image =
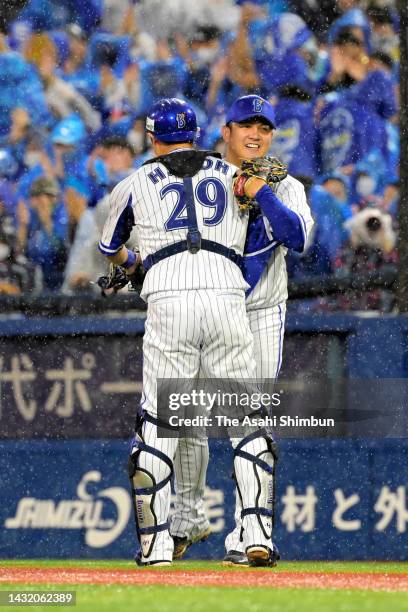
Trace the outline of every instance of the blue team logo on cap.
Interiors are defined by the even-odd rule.
[[[177,127],[180,129],[182,129],[186,127],[186,121],[185,114],[184,112],[182,113],[178,113],[176,116],[177,123]]]
[[[239,98],[233,103],[226,113],[225,124],[227,125],[231,122],[240,123],[252,118],[264,118],[275,129],[275,115],[273,106],[268,101],[257,95],[247,95]]]
[[[257,98],[253,99],[253,108],[254,112],[259,113],[260,113],[264,110],[263,109],[264,100],[260,98]]]

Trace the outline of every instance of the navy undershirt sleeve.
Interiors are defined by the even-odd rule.
[[[282,203],[269,186],[265,184],[258,192],[255,198],[263,214],[268,220],[271,226],[273,233],[273,237],[285,246],[298,252],[302,252],[305,245],[305,237],[302,226],[301,220],[297,214]]]

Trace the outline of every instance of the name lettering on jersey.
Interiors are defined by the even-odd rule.
[[[150,180],[155,184],[156,184],[161,180],[165,179],[167,177],[166,176],[162,169],[159,166],[154,169],[147,175]]]
[[[215,170],[221,172],[225,175],[228,173],[229,165],[221,160],[217,160],[216,164],[215,165]]]
[[[227,174],[229,168],[228,164],[227,164],[221,160],[217,160],[214,167],[214,162],[211,158],[206,158],[203,163],[202,168],[203,170],[207,170],[213,167],[216,171],[221,172],[225,175]]]
[[[217,160],[214,166],[214,162],[211,158],[206,158],[202,166],[202,170],[207,170],[214,167],[214,170],[220,172],[225,175],[227,174],[229,169],[229,165],[221,160]],[[147,175],[150,180],[155,184],[168,177],[158,165]]]

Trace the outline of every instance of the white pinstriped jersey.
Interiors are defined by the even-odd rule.
[[[181,196],[183,180],[171,174],[162,163],[154,162],[143,166],[116,186],[110,197],[110,212],[103,231],[100,246],[101,251],[109,255],[114,254],[128,240],[133,223],[142,259],[166,246],[186,239],[187,212]],[[232,178],[238,168],[222,160],[208,155],[201,169],[192,177],[198,228],[203,238],[217,242],[242,254],[246,237],[248,215],[239,211],[232,190]],[[167,258],[152,266],[146,275],[141,295],[145,300],[151,294],[159,291],[212,288],[217,289],[248,289],[247,285],[238,266],[222,255],[203,250],[195,254],[184,252]]]
[[[272,307],[285,302],[288,296],[287,285],[287,274],[285,258],[288,249],[273,239],[273,231],[267,219],[263,216],[262,221],[265,228],[265,236],[263,242],[254,250],[246,248],[245,256],[245,266],[248,270],[256,259],[269,257],[265,263],[261,276],[247,297],[246,303],[248,311],[263,308]],[[272,188],[282,203],[296,213],[300,219],[304,235],[304,244],[307,245],[309,236],[314,223],[303,186],[296,178],[289,176]],[[250,224],[248,228],[248,236],[247,247],[250,243],[251,233],[254,228]]]

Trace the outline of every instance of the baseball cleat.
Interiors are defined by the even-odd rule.
[[[162,561],[153,561],[149,564],[152,566],[169,566],[173,564],[171,563],[173,562],[164,560]]]
[[[249,566],[248,559],[245,553],[239,551],[233,550],[229,550],[226,554],[222,562],[222,566]]]
[[[277,565],[277,561],[281,558],[277,547],[273,545],[273,549],[272,550],[268,547],[261,545],[259,546],[251,546],[247,548],[246,553],[248,558],[249,566],[252,567],[274,567]]]
[[[173,562],[169,560],[156,560],[145,562],[141,561],[141,551],[139,550],[135,555],[134,559],[136,563],[136,565],[140,567],[157,566],[170,566]]]
[[[173,560],[177,560],[181,559],[184,555],[186,551],[191,545],[199,542],[204,541],[211,535],[211,529],[207,528],[196,536],[190,538],[186,537],[173,536],[174,545]]]

